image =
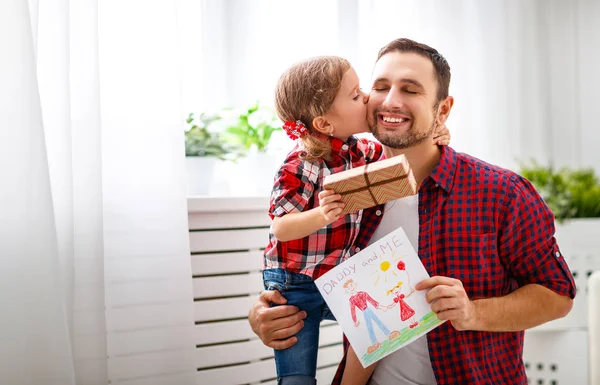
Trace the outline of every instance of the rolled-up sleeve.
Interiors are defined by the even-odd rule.
[[[528,180],[518,176],[514,176],[512,190],[508,195],[503,207],[503,214],[501,218],[501,230],[499,236],[499,248],[500,256],[505,262],[513,277],[518,281],[520,286],[527,284],[539,284],[561,295],[574,298],[576,293],[573,277],[554,237],[555,229],[553,213]]]
[[[271,218],[280,217],[288,213],[296,211],[304,211],[309,205],[317,188],[317,184],[319,176],[319,168],[317,164],[297,159],[286,161],[277,173],[270,199],[270,205],[269,214]]]

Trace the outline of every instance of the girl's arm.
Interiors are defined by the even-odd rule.
[[[336,194],[331,190],[323,190],[319,195],[320,206],[303,212],[293,212],[273,219],[272,228],[273,235],[280,241],[284,242],[303,238],[332,223],[340,217],[344,205],[340,200],[342,195]]]
[[[364,369],[351,345],[349,346],[347,354],[347,359],[341,383],[341,385],[365,385],[368,381],[376,366],[376,363],[372,364]]]

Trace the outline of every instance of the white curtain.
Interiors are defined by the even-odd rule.
[[[519,162],[533,158],[542,163],[561,165],[595,167],[600,173],[600,157],[596,150],[600,145],[600,132],[595,115],[600,78],[597,68],[600,56],[597,46],[600,39],[600,2],[595,0],[334,0],[301,2],[272,0],[203,0],[202,28],[210,42],[203,46],[204,76],[209,87],[204,88],[204,107],[243,106],[258,99],[271,104],[276,79],[284,69],[296,60],[313,55],[335,54],[347,57],[356,68],[364,87],[370,87],[371,72],[379,49],[394,38],[407,37],[433,46],[447,58],[452,68],[451,92],[456,102],[448,124],[452,131],[452,146],[501,166],[517,168]]]
[[[180,20],[186,20],[187,4],[179,1],[55,0],[3,0],[0,4],[0,254],[0,302],[3,308],[0,318],[0,383],[13,385],[126,384],[195,384],[193,304],[187,228],[181,98],[182,93],[181,74]]]

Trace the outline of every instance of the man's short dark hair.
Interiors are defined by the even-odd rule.
[[[435,72],[438,85],[437,96],[437,103],[448,97],[449,87],[451,77],[450,66],[444,57],[435,49],[427,45],[405,38],[401,38],[390,42],[379,51],[377,59],[378,60],[385,54],[396,51],[406,53],[410,52],[415,53],[430,59],[434,67]]]

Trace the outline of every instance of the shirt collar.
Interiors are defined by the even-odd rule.
[[[457,154],[450,146],[441,146],[441,154],[439,162],[432,171],[429,176],[433,181],[435,183],[444,189],[447,193],[451,192],[455,175],[457,162]]]
[[[357,143],[357,138],[353,136],[348,137],[347,141],[344,141],[338,138],[330,136],[316,132],[312,134],[320,139],[328,141],[331,147],[332,154],[339,155],[343,151],[348,151],[348,149],[353,150]],[[346,144],[348,148],[343,149],[342,146]]]

